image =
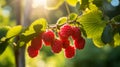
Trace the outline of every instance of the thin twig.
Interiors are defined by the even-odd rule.
[[[65,1],[65,5],[68,15],[70,14],[70,10],[68,5]]]

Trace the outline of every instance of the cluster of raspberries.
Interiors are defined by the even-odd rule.
[[[50,46],[53,53],[58,53],[62,51],[62,49],[64,49],[64,53],[67,59],[68,58],[73,58],[75,56],[76,50],[76,49],[80,49],[79,50],[84,48],[85,42],[85,41],[81,35],[81,32],[79,27],[73,27],[68,24],[66,24],[61,27],[59,33],[58,31],[59,39],[55,38],[55,35],[53,31],[52,30],[48,30],[45,32],[44,32],[35,38],[31,41],[31,44],[28,48],[28,53],[31,58],[32,56],[32,58],[37,56],[38,55],[38,51],[42,48],[42,39],[43,41],[45,46]],[[72,38],[74,42],[74,45],[70,45],[69,37],[73,37]]]

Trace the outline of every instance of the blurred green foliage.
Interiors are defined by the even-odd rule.
[[[10,46],[6,48],[5,52],[1,55],[0,56],[0,67],[15,67],[15,62],[14,55],[13,51]]]
[[[52,48],[48,47],[45,47],[43,46],[42,50],[40,50],[39,54],[40,55],[35,58],[30,58],[26,51],[26,67],[120,67],[120,47],[112,48],[111,46],[107,45],[102,48],[98,48],[95,46],[93,44],[92,40],[88,39],[86,39],[86,45],[84,49],[79,51],[77,49],[76,55],[75,57],[71,59],[67,59],[64,57],[64,53],[62,52],[59,54],[53,54],[50,49]],[[47,19],[49,24],[53,24],[56,23],[58,18],[67,15],[67,11],[64,4],[60,6],[59,9],[53,10],[47,10],[43,8],[42,7],[36,8],[34,8],[32,12],[30,17],[31,21],[32,21],[38,18],[43,17]],[[15,25],[15,15],[13,6],[14,6],[14,0],[0,0],[0,26],[4,25],[8,25],[13,26]],[[9,45],[2,55],[0,55],[0,67],[15,67],[15,62],[14,55],[13,51]],[[105,2],[104,1],[102,8],[103,6],[103,11],[111,18],[116,15],[120,14],[120,6],[115,7]],[[68,5],[69,9],[70,7],[70,12],[75,12],[77,13],[76,9]],[[98,6],[102,4],[98,2],[101,0],[95,0],[94,4],[95,3],[99,3]],[[39,10],[40,11],[42,12],[40,14]],[[13,4],[12,6],[11,4],[12,2]],[[41,11],[42,9],[44,10],[42,11]],[[74,0],[70,0],[72,1]],[[111,8],[108,8],[109,7]]]

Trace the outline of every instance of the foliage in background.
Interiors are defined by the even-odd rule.
[[[75,0],[67,0],[64,2],[64,0],[58,0],[60,1],[54,0],[52,1],[56,3],[48,2],[50,1],[48,0],[47,2],[47,9],[58,9],[63,3],[66,3],[70,5],[69,7],[73,6],[76,10],[74,14],[71,14],[66,17],[61,18],[57,21],[57,24],[63,24],[66,22],[72,21],[78,26],[82,29],[83,36],[90,39],[90,40],[85,39],[87,40],[86,48],[84,50],[80,51],[78,51],[76,57],[72,59],[68,60],[70,59],[63,59],[63,55],[63,54],[59,57],[60,56],[55,56],[49,51],[47,51],[51,49],[44,49],[43,47],[43,52],[41,49],[40,53],[42,53],[42,51],[44,56],[44,53],[48,54],[48,56],[44,57],[48,60],[42,59],[45,60],[45,63],[52,64],[52,63],[49,63],[50,60],[54,64],[59,64],[54,62],[58,61],[57,60],[53,60],[53,58],[59,59],[57,57],[62,58],[61,63],[63,63],[63,67],[67,67],[66,65],[68,64],[69,65],[68,67],[75,67],[79,66],[84,67],[87,65],[91,66],[91,67],[95,66],[106,67],[111,65],[111,66],[120,66],[120,64],[113,63],[110,61],[114,61],[117,62],[119,58],[119,54],[120,36],[120,5],[116,6],[111,5],[111,1],[109,0],[79,0],[81,1]],[[8,30],[7,31],[9,32],[3,32],[7,30],[6,29],[4,31],[1,26],[0,29],[0,54],[5,53],[6,53],[5,48],[7,48],[7,45],[11,45],[13,46],[17,44],[19,47],[25,45],[34,37],[38,35],[38,33],[40,33],[43,28],[46,29],[48,24],[47,23],[45,19],[41,20],[37,20],[30,25],[27,29],[25,29],[21,26],[14,26],[16,24],[12,23],[15,22],[14,20],[10,19],[10,18],[9,14],[8,16],[1,15],[4,13],[2,13],[4,9],[0,7],[0,25],[8,25],[13,26]],[[17,36],[20,36],[20,41],[15,44],[16,43],[12,40]],[[5,0],[0,0],[0,5],[4,6],[6,4]],[[94,45],[98,47],[104,47],[100,49],[93,46]],[[94,56],[96,58],[92,59],[90,58]],[[92,45],[88,42],[93,42]],[[2,36],[1,32],[5,34]],[[15,63],[10,61],[11,64]],[[62,60],[66,60],[66,62],[65,62]],[[116,47],[117,48],[112,48],[112,47]],[[107,8],[110,7],[111,9]],[[71,9],[70,9],[71,11],[73,10]],[[81,64],[81,65],[79,64],[80,62]],[[110,13],[112,12],[113,14]],[[74,25],[74,24],[70,24],[73,25]],[[53,4],[49,4],[51,3]],[[11,23],[9,23],[10,21]],[[50,52],[50,56],[49,54]],[[6,54],[5,56],[7,56]],[[52,56],[52,60],[51,59]],[[29,62],[28,64],[30,64]],[[109,63],[110,65],[108,65]],[[57,66],[59,67],[59,65]],[[120,1],[119,2],[120,4]],[[90,50],[92,51],[89,51]],[[40,58],[41,60],[41,57]],[[9,60],[8,61],[9,63]]]

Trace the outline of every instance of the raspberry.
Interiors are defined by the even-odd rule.
[[[70,42],[67,38],[66,40],[60,40],[64,43],[62,45],[64,46],[61,46],[65,49],[66,48],[69,46],[70,46]]]
[[[66,58],[73,58],[75,55],[75,48],[72,46],[70,46],[65,49],[65,54]]]
[[[55,53],[59,53],[62,49],[62,41],[57,39],[55,39],[53,44],[51,46],[52,48],[52,52]]]
[[[42,47],[42,41],[41,34],[35,38],[31,41],[31,47],[37,50],[41,49]]]
[[[32,58],[36,57],[38,54],[38,50],[36,50],[31,46],[29,46],[27,51],[28,51],[29,56]]]
[[[45,32],[44,32],[42,36],[42,38],[46,46],[52,45],[50,44],[53,43],[54,39],[54,32],[50,30],[49,30]]]
[[[64,37],[59,31],[58,34],[61,40],[63,40],[66,39],[64,40],[68,39],[68,37]]]
[[[79,27],[72,27],[74,34],[73,32],[72,37],[74,40],[77,39],[81,38],[81,32]]]
[[[75,48],[79,49],[79,50],[84,48],[85,44],[85,41],[82,37],[81,39],[75,40],[74,41]]]
[[[68,39],[68,37],[72,35],[73,31],[72,32],[72,27],[70,25],[67,24],[63,25],[60,29],[60,30],[59,34],[61,39]]]

